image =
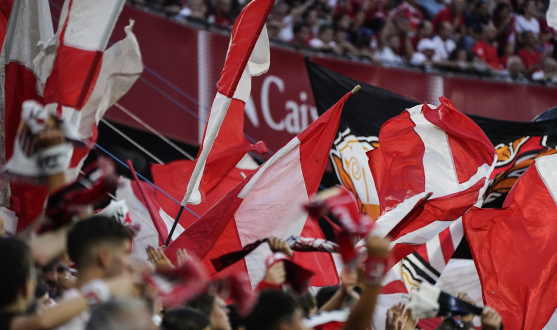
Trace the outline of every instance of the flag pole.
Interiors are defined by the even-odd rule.
[[[184,209],[184,205],[181,205],[181,206],[173,224],[168,236],[165,243],[165,245],[167,248],[169,244],[172,236],[177,225],[179,221],[181,215]]]
[[[166,248],[169,244],[172,236],[177,225],[181,215],[184,209],[184,205],[183,204],[187,203],[187,201],[186,197],[190,197],[187,195],[187,191],[181,206],[177,215],[170,231],[167,239],[165,243]],[[360,90],[362,86],[358,85],[352,89],[351,93],[354,94]],[[191,180],[190,178],[190,182],[191,184]],[[197,163],[196,166],[197,168]]]

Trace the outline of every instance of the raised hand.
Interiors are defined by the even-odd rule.
[[[271,250],[275,253],[276,252],[280,252],[285,254],[289,256],[293,256],[293,252],[290,248],[286,242],[276,237],[271,237],[268,242]]]

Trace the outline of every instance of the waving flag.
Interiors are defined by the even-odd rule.
[[[21,117],[22,103],[27,100],[42,101],[42,96],[36,89],[37,80],[35,76],[37,73],[33,66],[33,60],[40,51],[39,42],[45,42],[54,36],[48,0],[22,0],[18,1],[3,1],[0,10],[4,17],[10,17],[8,24],[0,58],[0,165],[4,165],[7,160],[12,156],[15,139]],[[40,201],[44,201],[46,197],[46,189],[42,187],[34,187],[24,184],[15,182],[10,184],[4,181],[0,183],[0,206],[8,207],[15,212],[15,219],[19,218],[17,228],[24,228],[42,212],[43,205]]]
[[[208,177],[202,181],[208,184],[206,188],[202,187],[202,191],[208,192],[230,172],[248,151],[252,149],[262,152],[267,152],[266,147],[261,143],[252,146],[243,135],[243,109],[249,97],[251,90],[251,77],[263,74],[268,70],[270,63],[270,56],[269,43],[265,25],[266,20],[275,0],[253,0],[242,10],[233,27],[230,44],[225,62],[218,85],[217,94],[213,102],[201,148],[194,168],[189,181],[182,205],[191,204],[199,204],[203,199],[199,189],[206,166]],[[224,121],[229,130],[220,131]]]
[[[164,223],[166,231],[169,232],[173,224],[173,218],[168,215],[154,200],[155,188],[144,182],[139,183],[129,179],[121,178],[121,185],[117,188],[115,196],[117,201],[125,201],[129,213],[130,225],[140,228],[133,240],[133,254],[143,258],[147,258],[146,249],[149,246],[157,246],[160,242],[160,236],[152,220],[150,211],[143,198],[143,196],[137,184],[141,184],[146,197],[150,199],[154,208]],[[178,223],[172,238],[176,240],[185,229]]]
[[[323,234],[317,224],[302,207],[317,190],[326,165],[327,155],[334,138],[343,105],[352,93],[347,93],[337,104],[275,154],[256,171],[246,178],[184,232],[167,250],[172,257],[177,249],[183,248],[199,257],[212,275],[217,274],[210,260],[238,250],[255,241],[266,237],[273,236],[285,239],[293,235],[305,237],[323,238]],[[294,261],[316,273],[311,284],[315,286],[321,286],[339,283],[337,279],[330,276],[337,273],[331,256],[327,253],[295,253]],[[272,253],[267,246],[261,246],[243,260],[225,269],[221,274],[248,273],[254,288],[265,276],[265,259]]]
[[[555,171],[557,164],[557,154],[538,158],[517,182],[509,194],[502,209],[472,209],[464,215],[463,222],[465,231],[480,278],[484,302],[493,307],[501,314],[505,326],[512,330],[517,329],[541,330],[548,322],[557,308],[557,284],[553,270],[557,269],[557,247],[554,243],[557,239],[557,178]]]

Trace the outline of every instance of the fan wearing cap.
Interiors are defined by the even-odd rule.
[[[433,58],[435,54],[435,46],[434,42],[430,39],[423,39],[419,41],[417,48],[418,51],[413,54],[410,63],[417,66],[419,65],[430,64],[434,62]]]

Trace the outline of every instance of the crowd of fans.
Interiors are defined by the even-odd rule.
[[[267,27],[270,38],[302,47],[310,47],[324,53],[393,67],[416,66],[428,71],[433,68],[461,72],[474,72],[498,77],[510,81],[538,81],[551,84],[557,82],[557,32],[548,26],[545,16],[550,0],[323,0],[277,0],[269,16]],[[140,0],[148,3],[162,5],[178,17],[213,23],[226,27],[231,27],[236,17],[249,0]]]
[[[32,160],[46,172],[46,184],[50,194],[44,213],[16,236],[5,229],[3,220],[0,216],[0,330],[44,330],[49,329],[72,330],[282,330],[326,329],[368,330],[371,326],[378,296],[382,288],[381,284],[390,263],[390,239],[369,235],[365,240],[365,248],[355,253],[360,256],[344,269],[340,277],[340,285],[321,288],[315,296],[308,292],[309,277],[302,278],[303,265],[298,266],[289,257],[294,253],[286,242],[276,237],[269,238],[268,244],[273,254],[267,259],[265,276],[253,291],[248,279],[243,282],[227,280],[215,286],[209,286],[209,278],[201,263],[182,249],[177,250],[173,264],[164,248],[146,247],[147,260],[138,257],[133,245],[137,228],[129,223],[118,213],[93,213],[101,201],[107,199],[105,189],[114,188],[109,163],[103,163],[96,174],[67,185],[64,166],[52,166],[56,162],[52,157],[50,162]],[[37,120],[31,116],[27,125],[44,124],[45,129],[31,136],[40,155],[48,155],[67,142],[55,122]],[[410,309],[399,303],[386,312],[385,328],[389,330],[416,329],[418,322]],[[471,315],[455,314],[463,317],[447,317],[437,329],[474,329]],[[481,313],[482,330],[500,330],[502,317],[490,307],[485,307]],[[475,303],[463,294],[458,297],[466,303]],[[330,318],[327,322],[315,322],[321,317]],[[334,270],[331,277],[338,278]],[[304,285],[295,285],[296,280]]]

